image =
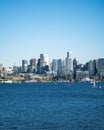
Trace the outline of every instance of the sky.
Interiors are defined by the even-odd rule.
[[[81,63],[85,63],[90,60],[101,58],[104,58],[104,0],[0,0],[0,64],[3,64],[5,66],[13,66],[14,63],[20,66],[22,62],[20,62],[24,59],[30,60],[28,59],[34,58],[38,59],[41,53],[45,53],[49,55],[50,61],[56,58],[56,59],[60,58],[65,59],[68,52],[72,52],[72,58],[77,57]]]

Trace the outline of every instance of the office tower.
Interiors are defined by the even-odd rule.
[[[37,67],[38,71],[36,71],[40,74],[44,74],[48,72],[50,68],[48,67],[50,67],[49,64],[49,59],[47,54],[40,54],[40,59],[38,61]]]
[[[66,76],[66,66],[65,61],[63,61],[62,72],[62,76]]]
[[[22,60],[22,72],[26,73],[28,69],[28,61],[26,60]]]
[[[99,60],[98,58],[98,74],[100,79],[104,79],[104,59],[100,58]]]
[[[45,57],[44,54],[40,54],[40,66],[42,67],[46,65]]]
[[[49,58],[48,54],[44,54],[45,58],[46,65],[50,66],[49,65]]]
[[[104,68],[104,59],[103,58],[99,58],[101,59],[98,59],[98,69],[100,70]]]
[[[73,72],[73,62],[70,56],[70,54],[71,53],[67,52],[66,63],[66,74],[69,74]]]
[[[29,71],[32,73],[34,73],[36,70],[36,59],[32,58],[30,61]]]
[[[40,54],[40,62],[42,67],[46,65],[49,65],[49,58],[47,54]]]
[[[73,63],[73,74],[75,79],[76,79],[76,75],[77,67],[79,63],[78,59],[74,58]]]
[[[77,67],[79,64],[79,60],[75,58],[73,60],[73,68],[76,69],[77,69]]]
[[[54,59],[53,58],[52,65],[52,70],[53,74],[56,73],[57,73],[58,69],[58,60]]]
[[[89,75],[91,76],[95,75],[95,65],[93,61],[90,61],[89,64],[89,69],[88,67],[89,71]]]
[[[98,60],[93,60],[95,72],[95,76],[96,75],[98,71],[97,67],[98,69]]]
[[[61,76],[63,75],[63,60],[62,59],[58,59],[58,75]]]
[[[32,58],[30,61],[30,65],[33,66],[37,65],[36,64],[36,59]]]
[[[40,74],[41,72],[41,66],[40,59],[38,59],[37,66],[37,73]]]

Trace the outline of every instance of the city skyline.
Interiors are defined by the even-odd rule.
[[[27,59],[25,58],[20,61],[20,64],[17,65],[15,62],[10,66],[6,66],[5,64],[1,63],[0,64],[2,67],[10,68],[15,67],[22,67],[24,61],[25,63],[26,61],[27,66],[28,65],[32,64],[32,61],[34,64],[34,61],[37,65],[39,61],[40,63],[40,59],[43,63],[44,64],[45,62],[45,65],[50,66],[52,66],[52,63],[55,61],[62,61],[62,63],[63,65],[67,63],[67,59],[72,61],[74,65],[74,61],[77,61],[78,65],[82,65],[82,66],[87,64],[88,63],[100,60],[100,59],[103,60],[104,60],[104,56],[102,59],[101,57],[94,59],[90,59],[84,63],[80,62],[78,58],[76,57],[73,58],[72,56],[72,52],[66,52],[66,55],[63,59],[62,57],[58,58],[52,58],[50,62],[49,55],[45,53],[43,54],[44,53],[39,54],[38,58],[34,57],[32,57],[29,59]],[[67,66],[70,68],[70,65]],[[70,64],[69,62],[68,64]]]
[[[104,57],[104,23],[104,0],[84,0],[86,1],[78,0],[52,0],[54,1],[42,0],[20,0],[16,1],[10,0],[0,0],[0,22],[1,20],[0,29],[0,35],[1,33],[0,42],[0,47],[1,51],[0,56],[0,64],[7,66],[12,66],[14,62],[17,65],[21,65],[21,60],[24,59],[30,60],[28,59],[34,58],[39,59],[39,54],[44,53],[49,54],[50,60],[58,58],[62,58],[62,59],[66,58],[66,52],[71,51],[73,52],[72,57],[77,57],[82,64],[90,60],[96,59]]]
[[[96,78],[96,80],[103,80],[104,78],[104,57],[103,59],[101,58],[94,60],[87,61],[85,65],[84,63],[83,66],[76,58],[72,59],[70,54],[72,53],[68,52],[66,54],[66,58],[64,59],[53,59],[53,61],[49,65],[48,58],[49,60],[48,55],[44,54],[40,54],[40,58],[39,59],[31,58],[29,61],[25,59],[24,59],[20,62],[22,63],[21,66],[17,66],[15,65],[12,67],[7,68],[0,64],[0,81],[7,80],[20,81],[20,80],[23,81],[31,80],[35,78],[36,78],[36,81],[40,81],[37,78],[37,76],[44,80],[48,78],[48,80],[52,80],[55,81],[61,78],[62,81],[62,79],[65,80],[76,81],[80,81],[87,78],[87,79],[91,78],[92,79]],[[23,77],[25,78],[22,78]]]

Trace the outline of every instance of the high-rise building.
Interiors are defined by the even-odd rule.
[[[40,54],[40,59],[41,65],[42,67],[46,65],[49,65],[49,58],[47,54]]]
[[[79,63],[78,59],[74,58],[73,63],[73,75],[76,80],[76,75],[77,67]]]
[[[93,60],[95,72],[95,76],[97,74],[98,70],[98,60],[96,59],[94,60]]]
[[[67,52],[66,63],[66,74],[69,74],[73,72],[73,61],[70,56],[70,54],[71,53]]]
[[[46,54],[40,54],[40,59],[38,59],[37,68],[37,73],[40,74],[44,74],[50,71],[49,60],[48,55]]]
[[[30,65],[33,66],[37,65],[36,64],[36,59],[32,58],[30,61]]]
[[[53,59],[52,64],[52,70],[53,74],[56,73],[57,73],[58,69],[58,60],[57,59]]]
[[[46,65],[44,54],[40,54],[40,66],[42,67]]]
[[[22,72],[27,72],[28,68],[28,61],[26,60],[22,60]]]
[[[104,59],[102,58],[100,59],[98,59],[98,69],[100,69],[100,70],[104,68]]]
[[[41,72],[41,68],[40,59],[38,59],[37,66],[37,73],[40,74]]]
[[[58,74],[59,76],[63,76],[63,60],[62,59],[58,59]]]
[[[36,70],[36,59],[34,58],[33,57],[30,61],[29,71],[32,73],[34,73]]]
[[[40,74],[45,74],[49,72],[50,71],[50,67],[48,61],[48,55],[46,54],[40,54],[40,59],[38,59],[37,68],[37,73]]]
[[[93,61],[90,61],[89,64],[89,74],[90,76],[94,76],[95,74],[95,65]]]
[[[49,65],[49,58],[48,54],[44,54],[45,58],[46,65],[50,66]]]

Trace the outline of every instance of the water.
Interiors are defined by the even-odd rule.
[[[68,83],[62,82],[64,83],[24,83],[18,84],[20,83],[6,84],[0,84],[0,130],[104,130],[104,83],[97,83],[97,86],[102,86],[102,88],[93,88],[91,83]]]

